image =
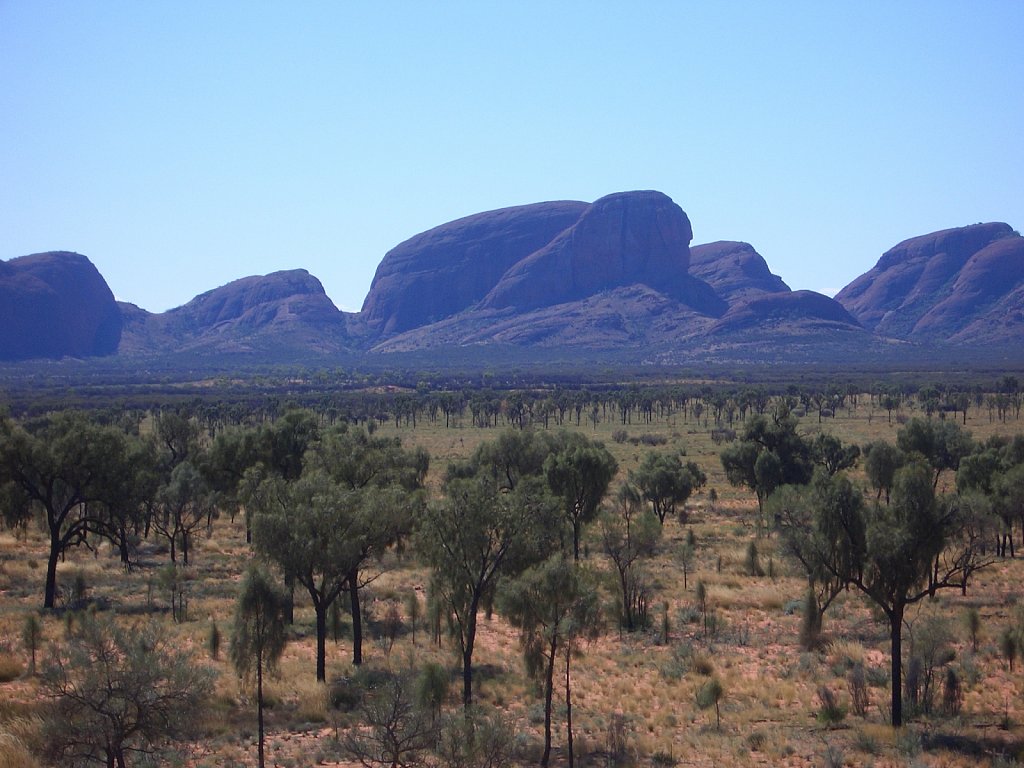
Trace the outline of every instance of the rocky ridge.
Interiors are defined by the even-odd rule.
[[[725,241],[691,246],[692,230],[686,212],[659,191],[612,194],[595,202],[557,201],[480,213],[438,226],[403,242],[384,255],[360,313],[341,313],[326,295],[318,279],[301,269],[243,278],[207,292],[169,312],[153,314],[128,303],[117,304],[103,278],[85,256],[66,252],[35,254],[0,264],[0,359],[109,355],[137,356],[237,354],[262,359],[412,351],[455,347],[589,350],[599,357],[602,350],[655,360],[698,359],[704,351],[749,350],[757,358],[812,357],[816,345],[832,345],[831,360],[898,344],[997,346],[1019,341],[1024,330],[1024,238],[1004,223],[979,224],[911,238],[886,251],[874,267],[832,298],[808,291],[792,291],[749,243]]]

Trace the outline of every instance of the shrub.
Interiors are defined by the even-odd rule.
[[[717,677],[712,677],[697,691],[696,698],[696,703],[700,709],[705,710],[714,706],[716,714],[716,728],[720,729],[720,702],[724,694],[724,689]]]
[[[812,589],[808,589],[802,602],[801,611],[801,622],[799,640],[801,647],[808,651],[814,650],[820,646],[821,640],[821,615],[818,609],[817,597]]]
[[[22,662],[12,650],[6,647],[0,647],[0,683],[9,682],[18,678],[22,674],[23,668]]]
[[[42,639],[42,628],[37,618],[34,613],[28,613],[22,626],[22,641],[30,657],[29,674],[34,676],[36,672],[36,663],[37,655]]]
[[[441,708],[448,694],[450,682],[448,673],[443,666],[435,662],[430,662],[425,665],[417,677],[415,689],[415,699],[418,706],[432,713],[435,718],[440,715]]]
[[[978,639],[981,626],[981,617],[976,607],[969,607],[964,615],[964,624],[969,636],[973,652],[977,652]]]
[[[445,768],[505,768],[514,764],[520,751],[516,732],[498,712],[490,713],[482,711],[477,704],[470,714],[460,713],[449,718],[440,730],[437,752]]]
[[[612,439],[615,443],[620,444],[627,442],[629,437],[627,431],[623,429],[617,429],[612,432]]]
[[[207,649],[212,659],[216,661],[219,657],[219,653],[222,640],[220,631],[215,621],[211,621],[207,636]]]
[[[870,698],[867,680],[863,665],[857,663],[850,671],[847,676],[847,682],[851,700],[851,706],[854,714],[860,717],[865,717],[870,704]]]
[[[620,713],[615,713],[610,716],[607,738],[607,757],[609,766],[626,766],[632,763],[632,756],[628,741],[628,731],[625,716]]]
[[[962,708],[963,698],[963,692],[959,677],[953,668],[949,667],[946,671],[942,699],[942,709],[945,714],[952,717],[958,716]]]
[[[825,725],[830,726],[837,725],[845,719],[846,713],[846,708],[840,705],[837,698],[831,689],[827,686],[823,686],[819,688],[818,695],[821,706],[818,712],[817,717],[818,721]]]
[[[750,541],[747,545],[744,562],[744,568],[747,575],[753,577],[760,577],[764,575],[764,572],[760,565],[759,559],[759,555],[755,541]]]
[[[1013,672],[1014,661],[1017,654],[1017,639],[1015,633],[1011,628],[1007,628],[1001,635],[999,645],[1000,651],[1008,665],[1009,671]]]

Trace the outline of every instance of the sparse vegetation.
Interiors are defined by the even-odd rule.
[[[1022,560],[1009,558],[1012,537],[982,576],[941,594],[908,614],[900,691],[906,698],[907,737],[895,737],[884,725],[891,717],[890,638],[884,618],[852,589],[829,590],[819,577],[808,594],[808,576],[776,529],[773,505],[758,517],[755,492],[729,485],[711,434],[716,410],[711,400],[654,408],[650,423],[626,425],[612,397],[593,393],[581,409],[580,433],[604,443],[618,467],[612,489],[638,469],[650,450],[686,455],[718,490],[696,489],[687,500],[685,526],[678,508],[661,522],[643,497],[638,511],[653,521],[660,538],[642,558],[642,577],[633,622],[648,629],[632,633],[614,628],[623,601],[614,559],[601,541],[601,522],[617,501],[605,494],[594,521],[580,525],[580,563],[603,577],[595,584],[608,623],[582,656],[571,656],[571,695],[575,758],[588,763],[683,765],[691,749],[724,764],[786,760],[796,753],[820,756],[820,725],[808,724],[808,714],[827,719],[823,689],[856,727],[828,731],[848,762],[896,762],[939,749],[937,738],[920,739],[921,719],[931,734],[957,736],[941,749],[955,752],[974,739],[992,754],[1014,751],[1024,711],[1008,690],[1016,678],[1020,622],[1013,608]],[[499,582],[511,579],[544,553],[574,551],[565,498],[552,500],[543,463],[532,457],[530,445],[546,446],[558,428],[576,428],[571,406],[561,424],[555,408],[546,431],[527,395],[515,432],[504,433],[503,395],[495,393],[488,426],[473,426],[468,403],[433,422],[424,410],[395,422],[390,393],[336,401],[337,416],[367,435],[431,454],[421,485],[434,514],[467,479],[489,478],[489,508],[517,503],[550,521],[527,530],[548,535],[522,549],[514,548],[500,578],[480,591],[471,717],[511,726],[470,742],[460,729],[466,718],[447,691],[458,678],[450,652],[459,647],[457,601],[439,599],[439,568],[423,560],[423,533],[403,533],[369,559],[372,593],[361,590],[360,618],[370,642],[359,672],[336,649],[325,652],[325,685],[315,683],[317,619],[312,597],[297,589],[279,677],[265,682],[266,740],[276,763],[298,765],[317,755],[337,762],[350,732],[368,733],[372,695],[394,674],[406,680],[408,702],[434,735],[406,759],[457,765],[536,764],[540,761],[544,718],[533,684],[520,665],[516,633],[498,596]],[[94,551],[71,547],[57,569],[57,612],[35,612],[43,589],[49,542],[29,519],[19,518],[0,537],[0,619],[13,669],[0,694],[43,722],[37,680],[30,679],[31,651],[20,622],[33,615],[39,623],[38,648],[74,636],[91,613],[130,627],[155,619],[196,666],[209,663],[217,679],[197,738],[205,753],[227,764],[256,763],[258,739],[251,712],[255,697],[214,650],[237,595],[239,576],[254,556],[246,538],[251,516],[221,495],[221,509],[195,530],[189,566],[168,564],[170,544],[128,525],[126,567],[119,537],[93,539]],[[952,498],[991,553],[1009,523],[1019,541],[1019,519],[999,517],[1006,480],[970,487],[991,506],[954,494],[959,484],[956,469],[927,463],[927,481],[941,512]],[[862,457],[852,467],[825,441],[816,441],[818,410],[812,407],[795,424],[795,434],[821,449],[809,457],[824,475],[829,461],[837,470],[819,489],[834,492],[844,480],[871,505],[902,504],[898,482],[888,489],[869,484]],[[198,428],[191,455],[206,478],[203,456],[219,435],[273,424],[281,443],[256,463],[288,465],[282,399],[273,418],[258,405],[210,421],[195,408],[183,411]],[[974,478],[986,454],[1006,473],[1016,426],[1011,408],[1005,422],[978,408],[968,414],[976,448],[960,460]],[[899,425],[880,418],[869,421],[863,405],[830,408],[824,424],[848,444],[895,443]],[[559,655],[550,702],[555,723],[568,715],[564,685],[565,658]],[[338,599],[326,613],[327,636],[338,640],[352,629]],[[156,434],[154,417],[141,410],[132,435],[143,441]],[[27,730],[10,754],[41,754],[42,743]],[[906,425],[926,416],[912,395],[900,399]],[[735,431],[742,437],[755,413],[735,410]],[[319,433],[330,431],[327,407],[310,413]],[[566,760],[556,738],[551,764]],[[1004,634],[1014,639],[1011,673]],[[287,574],[279,567],[270,579],[280,587]],[[9,721],[0,702],[0,740]],[[628,436],[619,443],[610,437],[620,427]],[[781,397],[766,400],[767,418]],[[598,422],[585,418],[596,403]],[[476,452],[490,445],[487,462]]]

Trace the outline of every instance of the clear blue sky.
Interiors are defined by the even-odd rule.
[[[358,310],[383,253],[419,231],[482,210],[552,199],[587,200],[628,189],[659,189],[673,198],[691,217],[695,244],[722,239],[749,241],[791,286],[835,293],[901,239],[944,228],[997,219],[1024,228],[1024,2],[498,2],[262,2],[126,0],[0,0],[0,259],[57,248],[89,255],[120,298],[160,312],[238,277],[300,267],[318,276],[339,308]]]

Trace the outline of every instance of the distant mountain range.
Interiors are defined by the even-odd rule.
[[[575,350],[598,360],[603,353],[627,354],[638,361],[668,363],[727,355],[735,359],[813,359],[817,350],[828,350],[829,359],[860,356],[901,344],[934,349],[1018,345],[1024,337],[1024,239],[1006,223],[978,224],[911,238],[889,249],[872,268],[832,298],[809,291],[792,291],[747,242],[721,242],[692,246],[691,222],[681,208],[659,191],[615,193],[590,204],[573,201],[547,202],[481,213],[441,225],[395,246],[381,261],[360,313],[343,313],[334,306],[318,280],[303,269],[246,277],[202,294],[180,308],[153,314],[127,303],[117,303],[103,278],[85,256],[64,252],[43,253],[0,262],[0,360],[118,355],[129,359],[186,354],[200,360],[230,354],[262,360],[432,350],[471,346],[483,352],[513,347]]]

